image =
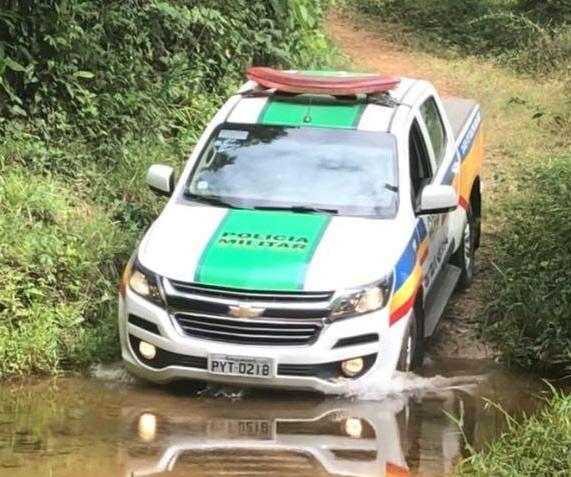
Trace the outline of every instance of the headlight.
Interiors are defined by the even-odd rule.
[[[159,277],[155,274],[144,268],[136,258],[131,260],[124,271],[122,282],[121,290],[123,297],[127,286],[133,291],[142,297],[160,306],[164,306],[165,304],[162,298],[159,286]]]
[[[374,283],[355,290],[349,290],[340,294],[335,303],[330,316],[333,319],[348,317],[362,314],[378,310],[384,307],[387,303],[391,292],[393,279],[391,274],[389,277]]]

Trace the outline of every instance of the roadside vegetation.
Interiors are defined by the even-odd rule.
[[[571,322],[568,318],[571,305],[571,229],[571,195],[567,192],[570,174],[571,116],[571,2],[539,0],[431,0],[424,2],[385,0],[358,0],[351,5],[370,18],[383,19],[382,34],[388,38],[458,63],[486,58],[501,66],[494,71],[482,64],[481,71],[474,71],[469,96],[478,93],[486,114],[493,115],[496,130],[486,129],[488,151],[487,159],[492,161],[493,191],[487,205],[488,241],[492,244],[486,258],[491,264],[482,320],[482,332],[485,339],[493,341],[506,361],[535,371],[564,373],[571,368]]]
[[[120,272],[142,231],[162,205],[143,185],[147,166],[154,162],[169,163],[179,169],[201,130],[222,100],[243,78],[245,67],[255,64],[318,68],[331,57],[331,49],[319,27],[328,1],[212,1],[184,0],[176,2],[157,0],[115,2],[72,0],[7,0],[0,9],[0,241],[0,377],[32,373],[52,373],[119,356],[116,332],[116,291]]]
[[[527,477],[534,476],[569,477],[571,467],[571,400],[562,394],[555,393],[544,410],[522,422],[518,422],[506,415],[508,431],[497,440],[491,444],[489,449],[484,453],[474,453],[456,469],[456,476],[461,477]]]
[[[571,2],[543,0],[479,0],[414,2],[407,0],[356,0],[351,7],[357,18],[397,44],[430,54],[432,67],[442,67],[450,82],[460,85],[461,94],[476,96],[483,105],[488,126],[485,130],[487,147],[485,245],[480,256],[483,290],[478,291],[482,339],[494,342],[504,360],[522,368],[551,375],[569,375],[571,363],[571,190]],[[547,475],[568,477],[571,466],[571,395],[555,392],[541,413],[517,423],[506,416],[508,430],[486,450],[471,455],[456,471],[461,477]]]

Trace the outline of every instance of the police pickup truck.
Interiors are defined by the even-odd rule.
[[[396,371],[413,371],[422,365],[425,340],[433,334],[453,291],[470,286],[474,273],[474,254],[480,243],[481,173],[483,158],[482,114],[477,103],[467,99],[442,99],[430,83],[415,79],[336,72],[290,72],[257,67],[247,71],[249,80],[216,114],[195,147],[177,181],[170,166],[152,165],[146,179],[153,192],[169,198],[164,210],[147,231],[124,271],[119,296],[119,325],[123,360],[131,372],[149,381],[162,382],[185,379],[249,386],[315,390],[335,394],[361,379],[390,380]]]

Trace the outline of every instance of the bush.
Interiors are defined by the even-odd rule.
[[[571,466],[571,397],[556,393],[542,412],[525,420],[521,425],[517,423],[508,417],[508,431],[492,444],[489,449],[481,453],[476,453],[460,464],[456,471],[456,475],[460,477],[524,477],[535,476],[568,477]]]
[[[116,329],[116,298],[119,275],[141,232],[162,206],[143,184],[147,166],[157,161],[177,167],[227,93],[243,80],[244,69],[252,63],[315,68],[331,59],[331,50],[319,28],[328,0],[308,3],[302,0],[171,1],[153,0],[6,0],[0,11],[0,156],[0,312],[0,377],[13,374],[49,373],[119,356]]]
[[[498,234],[496,241],[495,263],[497,270],[489,295],[490,302],[487,309],[491,322],[484,326],[485,334],[498,342],[507,359],[521,366],[542,369],[551,368],[565,364],[571,367],[571,324],[569,312],[571,308],[571,192],[567,178],[571,177],[571,157],[556,159],[546,159],[524,171],[518,185],[517,197],[505,204],[509,221]]]

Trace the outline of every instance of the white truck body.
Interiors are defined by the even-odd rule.
[[[450,264],[450,257],[461,255],[464,242],[467,256],[478,246],[483,148],[480,107],[471,100],[442,100],[427,81],[402,78],[398,87],[383,102],[357,100],[280,97],[277,92],[258,94],[257,86],[250,81],[219,110],[202,135],[187,162],[177,183],[162,187],[156,177],[148,180],[157,190],[172,187],[166,207],[146,233],[126,271],[119,301],[119,322],[123,361],[133,373],[153,382],[194,379],[248,386],[265,386],[316,390],[326,393],[342,392],[348,383],[373,372],[381,381],[390,379],[407,349],[431,335],[463,270]],[[394,144],[394,171],[389,174],[396,183],[386,185],[395,196],[383,199],[393,210],[385,216],[332,210],[252,208],[241,202],[238,208],[203,201],[187,194],[191,187],[206,191],[214,182],[195,178],[200,174],[220,181],[223,174],[227,189],[239,189],[247,163],[261,168],[246,154],[265,140],[251,141],[254,134],[265,134],[266,128],[274,128],[269,144],[296,135],[327,144],[328,138],[351,137]],[[311,159],[285,151],[282,157],[273,150],[271,169],[260,169],[250,173],[262,183],[278,180],[277,184],[300,181],[303,191],[322,186],[303,169]],[[430,196],[429,186],[453,186],[458,206],[432,212],[418,209],[440,199]],[[348,296],[361,297],[375,286],[372,298],[380,301],[363,312],[342,313],[340,302]],[[133,266],[156,287],[154,300],[133,287]],[[220,151],[226,151],[226,163],[213,168]],[[232,159],[232,147],[241,147],[245,158]],[[411,338],[412,321],[419,336]],[[280,177],[265,179],[268,170]],[[344,369],[358,369],[358,373],[344,373]],[[239,175],[232,171],[237,167],[243,168]],[[360,363],[342,363],[359,358]],[[324,161],[336,151],[332,147]],[[240,144],[249,139],[248,149]],[[413,157],[412,147],[420,147]]]

